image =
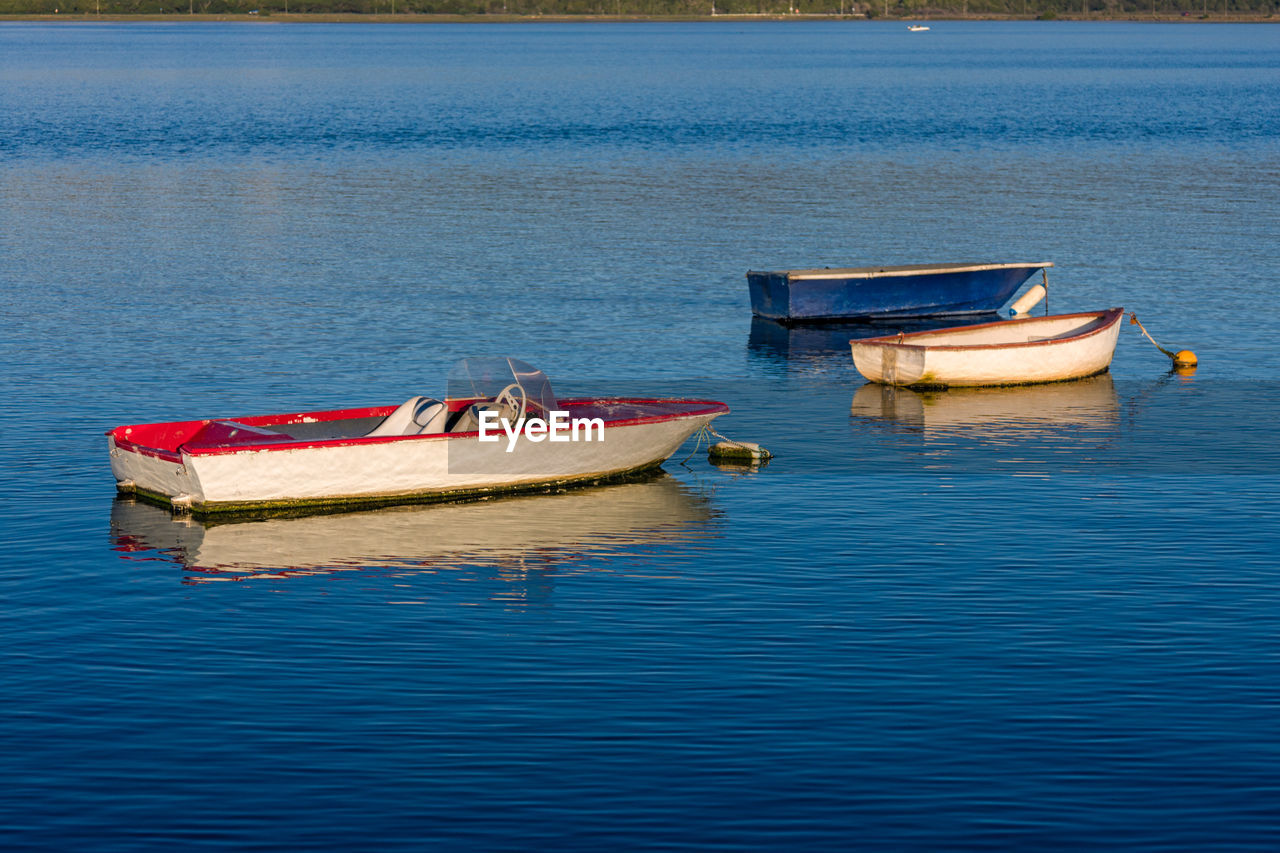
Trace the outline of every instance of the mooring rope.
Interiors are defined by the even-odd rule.
[[[737,441],[729,438],[711,429],[709,425],[706,425],[702,428],[711,436],[713,436],[736,446],[746,449],[751,449],[747,443]]]
[[[717,432],[708,425],[704,425],[695,432],[696,441],[694,449],[681,463],[682,465],[695,455],[701,447],[704,440],[710,443],[712,437],[717,438],[734,446],[747,451],[753,455],[759,454],[757,458],[762,459],[771,458],[772,454],[763,448],[729,438]]]
[[[1129,312],[1130,325],[1137,325],[1141,331],[1154,346],[1160,351],[1172,359],[1177,358],[1174,353],[1160,346],[1150,335],[1137,318],[1135,312]]]
[[[1135,313],[1129,311],[1130,325],[1137,325],[1150,342],[1161,352],[1171,359],[1174,367],[1182,371],[1194,370],[1198,362],[1197,356],[1191,350],[1182,350],[1175,353],[1160,346],[1138,320]]]
[[[708,425],[704,425],[699,428],[695,434],[696,440],[695,446],[688,456],[683,459],[680,464],[684,464],[698,452],[702,445],[704,438],[710,441],[709,437],[710,429]]]

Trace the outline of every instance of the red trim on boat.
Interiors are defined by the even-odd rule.
[[[116,448],[124,452],[132,452],[144,456],[148,456],[161,459],[176,464],[181,464],[181,453],[149,447],[126,441],[122,442],[117,441]]]
[[[182,446],[207,426],[227,418],[196,421],[122,426],[109,431],[119,449],[180,463],[182,454],[204,456],[246,452],[261,452],[364,445],[406,441],[462,439],[479,436],[479,431],[401,436],[358,436],[310,440],[254,442],[186,448]],[[632,406],[679,407],[679,411],[641,415],[604,421],[605,428],[657,423],[730,412],[728,405],[717,401],[680,399],[648,399],[638,398],[616,399],[576,398],[558,401],[564,409],[578,408]],[[313,423],[389,415],[397,406],[384,406],[373,408],[244,417],[233,421],[248,426],[286,426],[292,423]],[[129,436],[136,431],[143,434],[137,437],[148,442],[163,440],[163,447],[148,446]],[[451,409],[456,401],[460,409],[472,400],[449,401]],[[584,417],[602,417],[587,413]]]
[[[351,409],[266,415],[232,418],[237,422],[250,426],[284,426],[300,423],[319,423],[337,420],[354,419],[370,417],[387,417],[399,406],[395,405],[387,406],[357,408]]]

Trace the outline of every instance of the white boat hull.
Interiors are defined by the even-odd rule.
[[[852,356],[858,372],[875,383],[915,387],[959,387],[1013,385],[1063,381],[1095,375],[1108,369],[1113,356],[1123,310],[1116,308],[1108,311],[1018,319],[979,325],[851,341]]]

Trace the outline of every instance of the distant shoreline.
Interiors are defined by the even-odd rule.
[[[314,23],[368,23],[372,24],[545,23],[716,22],[724,23],[824,21],[883,22],[1037,21],[1041,18],[1029,15],[996,15],[876,17],[872,20],[862,15],[816,14],[685,15],[673,16],[651,15],[537,15],[362,14],[358,13],[276,13],[261,14],[84,14],[0,15],[0,22],[181,22]],[[1277,15],[1215,14],[1205,17],[1189,14],[1183,15],[1078,16],[1059,15],[1047,21],[1115,23],[1280,23]]]

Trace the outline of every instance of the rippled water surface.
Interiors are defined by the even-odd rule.
[[[1273,27],[940,22],[923,35],[895,23],[369,26],[0,23],[0,554],[0,846],[22,849],[1058,849],[1272,849],[1280,829],[1280,513],[1278,252],[1280,218],[1280,37]],[[733,407],[717,428],[777,453],[763,470],[718,470],[690,443],[653,478],[562,494],[296,518],[200,523],[115,497],[102,432],[116,424],[394,403],[442,390],[449,364],[470,354],[512,354],[541,366],[559,391],[711,396]],[[846,346],[865,326],[787,329],[749,317],[745,270],[970,260],[1051,261],[1051,310],[1132,309],[1165,347],[1195,349],[1202,367],[1183,377],[1132,328],[1124,328],[1110,375],[1064,386],[923,394],[863,385]]]

